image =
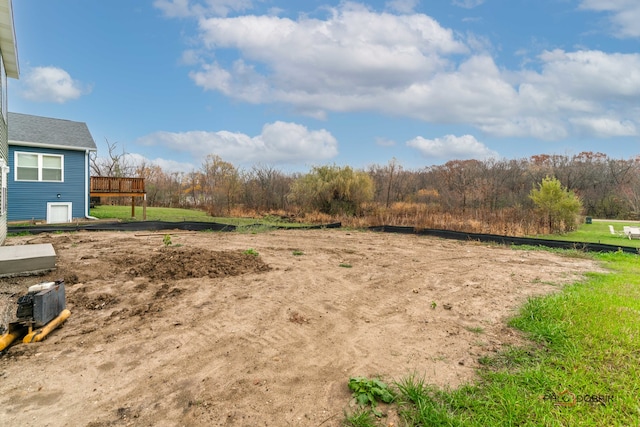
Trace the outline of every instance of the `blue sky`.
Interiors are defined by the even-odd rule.
[[[350,165],[357,168],[386,163],[394,158],[408,170],[439,164],[454,159],[522,158],[537,154],[576,154],[583,151],[599,151],[615,158],[631,158],[640,154],[640,3],[636,0],[391,0],[387,1],[275,0],[108,0],[19,0],[13,2],[21,79],[9,81],[9,111],[86,122],[97,144],[99,157],[107,154],[106,140],[132,155],[132,159],[157,164],[167,171],[188,171],[199,168],[205,155],[216,154],[237,166],[247,168],[254,164],[275,166],[284,171],[303,171],[320,164]]]

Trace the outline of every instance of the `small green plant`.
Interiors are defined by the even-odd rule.
[[[258,256],[259,254],[255,249],[251,248],[248,249],[243,252],[246,255]]]
[[[165,246],[169,246],[172,245],[171,236],[169,234],[165,234],[163,238],[163,243]]]
[[[481,327],[467,327],[466,329],[471,332],[479,334],[484,332],[484,329]]]
[[[434,301],[432,301],[431,304],[430,303],[432,309],[435,309],[437,307],[437,303]]]
[[[353,391],[353,396],[358,404],[362,406],[370,405],[374,414],[379,417],[382,415],[376,408],[378,401],[386,403],[391,403],[395,398],[393,391],[383,382],[377,378],[369,379],[365,377],[351,377],[348,384],[349,389]]]
[[[374,414],[369,410],[363,407],[359,407],[359,408],[349,414],[345,413],[345,420],[344,425],[351,427],[374,427],[378,426]]]
[[[340,266],[338,267],[347,268],[352,268],[352,265],[347,263],[342,263],[338,265]]]
[[[19,231],[21,232],[13,233],[9,233],[8,232],[7,237],[12,237],[29,236],[31,233],[28,231]]]
[[[304,255],[304,252],[299,250],[294,250],[293,253],[294,256],[300,256]]]
[[[245,225],[241,225],[236,227],[236,232],[242,234],[254,234],[265,233],[277,230],[277,227],[271,225],[265,224],[247,224]]]

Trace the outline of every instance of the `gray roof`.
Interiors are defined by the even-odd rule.
[[[97,151],[96,145],[86,123],[60,119],[50,118],[25,114],[8,112],[8,135],[9,145],[25,145],[42,147]]]

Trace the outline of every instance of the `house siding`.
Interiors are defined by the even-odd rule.
[[[17,49],[13,17],[12,0],[0,0],[0,19],[3,23],[0,27],[0,44],[2,47],[0,51],[0,157],[8,166],[9,160],[8,135],[8,115],[7,78],[19,79],[19,69]],[[0,209],[0,245],[4,244],[7,236],[7,229],[8,213],[3,213]],[[8,194],[2,203],[10,204]]]
[[[9,164],[8,145],[8,137],[7,124],[5,120],[4,115],[0,114],[0,158],[4,159],[7,164]],[[8,214],[0,214],[0,245],[4,243],[6,239],[7,233],[7,224]],[[4,73],[4,68],[2,68],[2,73]],[[10,174],[7,179],[10,180]],[[6,199],[9,199],[8,195]]]
[[[86,152],[57,149],[52,149],[9,145],[9,159],[8,163],[10,168],[9,181],[10,181],[8,198],[10,202],[8,209],[8,221],[46,220],[48,202],[72,202],[72,218],[85,218],[88,198],[85,183],[88,178],[86,174]],[[64,182],[41,182],[15,181],[15,151],[24,152],[60,155],[64,156]]]
[[[3,116],[0,114],[0,140],[2,141],[0,144],[0,158],[3,158],[8,164],[8,139],[7,124]]]

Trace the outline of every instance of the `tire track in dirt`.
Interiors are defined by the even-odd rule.
[[[37,236],[38,243],[53,243],[58,253],[58,270],[47,276],[0,282],[10,292],[22,292],[35,281],[65,278],[72,317],[45,341],[34,345],[14,345],[0,361],[0,425],[40,426],[45,420],[52,427],[77,424],[91,427],[135,425],[241,426],[254,425],[339,426],[351,394],[346,385],[349,377],[382,375],[391,381],[414,371],[436,385],[454,386],[473,379],[478,357],[522,339],[505,326],[505,320],[526,297],[561,289],[552,283],[567,283],[599,267],[589,260],[571,259],[540,251],[524,252],[498,246],[414,236],[338,230],[280,231],[262,234],[204,233],[172,235],[172,246],[164,247],[163,234],[139,236],[130,233],[90,232]],[[216,268],[215,252],[224,252],[229,268]],[[8,243],[21,244],[34,237],[12,238]],[[248,258],[242,253],[252,247],[260,256]],[[237,273],[211,277],[212,271]],[[258,260],[270,268],[256,267]]]

